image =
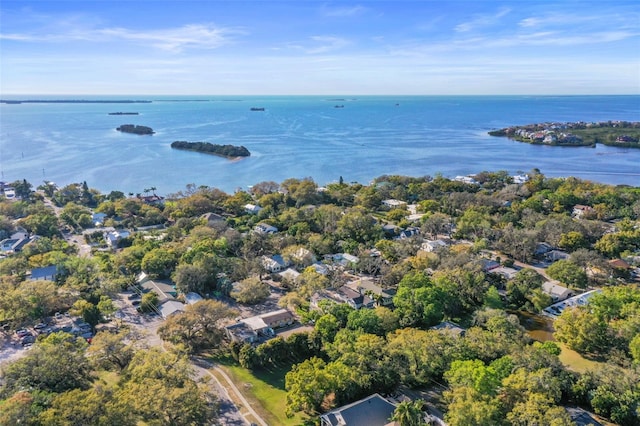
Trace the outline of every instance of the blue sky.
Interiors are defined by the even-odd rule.
[[[0,94],[176,94],[199,95],[337,94],[477,95],[481,94],[640,94],[640,1],[482,1],[325,1],[157,1],[111,1],[1,0],[0,5]]]

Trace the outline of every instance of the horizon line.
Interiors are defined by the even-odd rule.
[[[579,94],[571,93],[527,93],[505,94],[488,93],[484,94],[406,94],[396,93],[386,94],[382,93],[378,94],[374,93],[368,94],[315,94],[311,93],[307,94],[289,94],[285,93],[279,94],[217,94],[213,93],[201,94],[177,93],[149,93],[145,94],[139,93],[79,93],[75,94],[71,93],[8,93],[6,94],[0,93],[0,99],[5,96],[13,97],[20,96],[63,96],[67,97],[72,96],[105,96],[109,97],[116,96],[187,96],[203,97],[205,96],[220,97],[236,97],[273,96],[304,97],[302,96],[333,97],[354,97],[358,96],[362,97],[369,96],[416,96],[466,96],[471,97],[494,96],[599,96],[640,96],[640,92],[636,93],[583,93]]]

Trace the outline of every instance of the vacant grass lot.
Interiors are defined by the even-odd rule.
[[[252,406],[268,424],[288,426],[299,425],[303,424],[307,416],[298,413],[293,418],[287,418],[285,414],[286,406],[285,375],[290,370],[290,366],[282,367],[270,370],[254,372],[241,367],[233,360],[229,358],[222,359],[218,358],[214,361],[219,364],[227,373]]]
[[[589,370],[595,370],[600,369],[601,363],[591,360],[585,358],[575,351],[568,348],[565,344],[559,342],[555,342],[560,346],[561,350],[559,357],[560,361],[569,369],[581,373],[583,373]]]

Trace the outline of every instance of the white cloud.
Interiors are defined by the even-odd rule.
[[[310,36],[311,43],[303,44],[298,42],[294,43],[289,43],[285,46],[289,49],[296,49],[308,54],[322,54],[338,50],[350,44],[350,41],[344,38],[326,35]],[[283,50],[277,47],[271,50]]]
[[[455,26],[455,32],[467,32],[481,28],[491,26],[499,22],[501,18],[505,16],[511,12],[511,9],[507,8],[500,8],[496,13],[492,14],[482,14],[476,15],[470,20],[459,24]]]
[[[105,42],[123,40],[135,42],[142,45],[146,45],[167,51],[177,52],[187,49],[214,49],[232,42],[235,36],[245,34],[243,30],[200,24],[189,24],[181,27],[149,30],[137,30],[118,27],[89,29],[85,28],[73,28],[55,33],[16,33],[0,34],[0,39],[25,42],[63,42],[80,41]]]
[[[359,5],[355,5],[350,7],[330,7],[324,6],[322,9],[322,15],[329,17],[348,17],[358,15],[366,11],[368,9],[363,6]]]

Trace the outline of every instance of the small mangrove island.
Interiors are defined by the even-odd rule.
[[[224,145],[214,144],[207,142],[196,142],[176,141],[171,144],[172,148],[199,152],[203,153],[212,154],[228,158],[247,157],[251,155],[249,151],[245,146]]]
[[[152,128],[145,126],[129,124],[125,124],[116,128],[116,130],[127,133],[142,135],[150,135],[155,133]]]
[[[107,114],[110,115],[139,115],[139,113],[137,112],[111,112]]]
[[[510,127],[487,132],[492,136],[500,136],[526,143],[559,146],[586,146],[593,147],[598,143],[611,146],[640,148],[640,122],[616,121],[604,121],[602,122],[569,122],[565,123],[549,122]]]

